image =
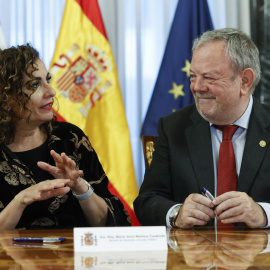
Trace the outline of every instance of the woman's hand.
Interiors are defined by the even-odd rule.
[[[53,180],[49,180],[43,181],[28,188],[22,191],[16,195],[14,199],[20,203],[20,205],[25,206],[29,205],[34,202],[36,201],[45,200],[52,197],[67,194],[70,190],[70,188],[66,186],[70,181],[69,179],[55,179]]]
[[[70,188],[66,186],[71,181],[68,179],[56,179],[52,180],[46,180],[25,189],[16,195],[12,201],[6,206],[0,214],[0,230],[10,230],[15,228],[19,221],[21,217],[23,212],[27,206],[34,202],[48,199],[52,197],[57,196],[63,195],[69,192]]]
[[[89,187],[81,176],[83,175],[83,170],[77,170],[75,162],[64,153],[59,154],[52,150],[51,149],[51,154],[54,159],[56,166],[50,165],[44,162],[38,162],[38,166],[42,169],[47,171],[56,178],[65,178],[70,179],[68,186],[78,195],[86,193],[89,189]],[[94,192],[91,196],[84,200],[80,200],[79,202],[85,217],[88,223],[92,226],[104,226],[106,222],[108,212],[108,208],[106,203],[104,199],[99,196]]]
[[[54,159],[56,166],[49,165],[48,163],[42,162],[41,161],[36,164],[42,169],[47,171],[56,178],[66,179],[70,179],[70,183],[68,184],[77,194],[76,190],[81,190],[83,185],[83,187],[87,187],[86,186],[81,176],[83,175],[83,171],[82,170],[78,170],[77,171],[75,162],[64,153],[60,155],[53,150],[51,150],[51,154]]]

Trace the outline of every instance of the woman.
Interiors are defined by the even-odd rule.
[[[51,77],[35,49],[28,44],[21,46],[0,50],[0,212],[0,229],[24,228],[28,229],[55,228],[69,228],[87,226],[118,226],[130,225],[130,219],[120,200],[108,191],[108,181],[96,154],[85,134],[77,127],[71,124],[56,121],[52,109],[55,94],[55,90],[50,86]]]

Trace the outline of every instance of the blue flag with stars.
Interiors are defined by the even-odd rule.
[[[190,83],[189,79],[190,75],[189,71],[191,58],[191,50],[194,39],[207,30],[212,30],[213,26],[208,6],[207,0],[179,0],[175,13],[172,25],[166,46],[165,51],[155,86],[142,129],[141,135],[157,135],[157,126],[159,118],[169,114],[194,102],[194,99],[189,87]]]

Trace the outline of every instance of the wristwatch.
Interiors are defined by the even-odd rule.
[[[178,205],[174,207],[171,211],[169,217],[169,222],[171,226],[171,227],[175,227],[175,221],[179,213],[179,211],[181,207],[181,205]]]
[[[85,180],[84,180],[86,184],[88,187],[88,191],[82,194],[78,195],[72,190],[72,193],[76,199],[80,200],[84,200],[87,199],[93,194],[94,190],[92,186]]]

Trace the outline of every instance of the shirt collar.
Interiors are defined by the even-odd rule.
[[[246,110],[242,116],[238,119],[233,124],[243,128],[246,129],[248,129],[248,126],[251,113],[252,109],[253,102],[253,98],[251,94],[250,97],[250,98],[248,106]]]
[[[254,96],[250,95],[250,98],[248,106],[243,115],[233,123],[231,124],[236,125],[242,128],[247,129],[248,127],[250,117],[252,109],[253,101],[253,97]],[[210,126],[214,125],[213,124],[209,122]]]

